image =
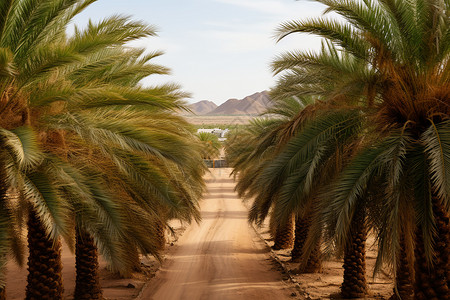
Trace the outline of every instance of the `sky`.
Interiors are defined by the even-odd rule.
[[[202,100],[208,100],[220,104],[231,98],[241,99],[256,92],[270,89],[276,83],[270,69],[270,63],[276,56],[287,50],[318,50],[320,46],[320,38],[305,34],[291,35],[277,43],[273,37],[276,29],[282,22],[320,16],[324,7],[316,2],[304,0],[161,0],[98,0],[75,19],[75,25],[82,27],[91,19],[97,21],[115,14],[129,15],[134,19],[142,20],[157,27],[158,37],[151,37],[139,41],[136,45],[148,49],[148,51],[162,50],[166,53],[152,62],[171,68],[171,75],[165,76],[157,75],[148,77],[141,83],[149,85],[171,82],[181,84],[182,90],[191,93],[191,98],[187,101],[192,103]]]

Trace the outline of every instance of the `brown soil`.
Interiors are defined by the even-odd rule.
[[[280,260],[287,270],[288,270],[303,292],[301,294],[307,299],[315,300],[322,299],[340,299],[340,289],[343,279],[343,260],[335,258],[322,262],[321,273],[299,274],[294,274],[300,263],[294,263],[290,262],[290,249],[287,250],[282,250],[272,251]],[[367,296],[363,299],[387,299],[392,295],[393,287],[393,278],[387,273],[383,271],[378,274],[375,278],[372,277],[377,253],[374,243],[374,239],[373,235],[369,235],[366,244],[366,276],[369,290]],[[268,224],[264,224],[263,228],[257,228],[269,246],[273,245],[269,230]]]
[[[234,182],[229,177],[230,169],[213,169],[207,177],[208,193],[201,205],[203,219],[201,225],[194,224],[188,228],[169,254],[161,269],[156,276],[144,290],[139,299],[244,299],[292,299],[296,294],[292,286],[282,281],[281,273],[274,271],[277,267],[269,257],[269,249],[258,237],[247,221],[247,210],[234,192]]]
[[[230,169],[213,169],[207,177],[208,193],[201,205],[203,221],[200,225],[196,224],[189,226],[173,247],[169,245],[175,240],[169,240],[165,260],[161,269],[159,263],[151,258],[142,260],[145,272],[133,274],[132,278],[124,279],[108,272],[104,261],[100,261],[101,279],[105,299],[169,299],[290,299],[296,298],[305,299],[322,299],[337,298],[343,278],[342,260],[335,259],[323,263],[322,273],[293,275],[300,288],[295,289],[282,272],[280,266],[271,259],[269,254],[277,256],[288,269],[294,270],[298,264],[288,262],[290,250],[271,251],[269,247],[273,244],[267,226],[259,229],[266,243],[261,240],[247,221],[247,210],[234,192],[234,182],[229,177]],[[376,250],[370,247],[374,239],[369,237],[366,263],[370,294],[366,299],[387,299],[391,293],[393,279],[383,274],[373,280],[371,276],[376,255]],[[21,269],[9,261],[7,279],[7,299],[24,299],[27,273],[26,268]],[[75,258],[65,245],[62,254],[63,269],[64,299],[73,299],[75,279]],[[178,222],[173,224],[179,233],[184,229]]]
[[[134,299],[138,294],[140,290],[144,285],[154,274],[160,265],[156,260],[151,258],[142,260],[144,272],[140,273],[133,273],[131,278],[122,278],[116,274],[109,272],[106,267],[106,263],[100,259],[100,279],[103,290],[103,295],[105,299]],[[27,273],[26,266],[19,268],[16,264],[11,261],[8,265],[6,292],[7,299],[12,300],[25,298],[25,290]],[[75,257],[64,243],[62,254],[64,295],[64,299],[73,299],[75,283]]]

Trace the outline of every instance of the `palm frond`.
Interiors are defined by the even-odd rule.
[[[304,21],[290,21],[282,23],[278,28],[276,32],[276,37],[278,41],[291,34],[299,32],[308,33],[312,33],[327,39],[338,45],[356,57],[363,59],[366,59],[370,46],[365,39],[361,38],[359,31],[350,25],[348,24],[344,24],[332,19],[328,20],[320,18],[308,19]]]
[[[432,183],[430,179],[430,173],[429,175],[430,166],[425,153],[425,148],[421,145],[415,145],[414,149],[409,153],[411,164],[410,162],[412,178],[414,185],[414,204],[417,227],[422,231],[423,245],[427,262],[431,265],[435,258],[434,245],[434,240],[437,233],[436,228],[435,220],[433,212],[433,200]]]
[[[2,40],[4,36],[4,32],[7,21],[11,16],[11,11],[12,11],[15,0],[5,0],[0,3],[0,41]]]
[[[319,188],[320,184],[324,184],[319,178],[324,175],[324,169],[327,165],[327,161],[336,160],[336,152],[344,146],[350,144],[350,141],[355,139],[360,132],[362,119],[358,118],[358,113],[347,113],[343,117],[349,119],[342,119],[337,127],[328,133],[329,135],[317,144],[312,152],[306,156],[302,162],[297,162],[298,167],[294,168],[294,172],[290,173],[281,188],[278,201],[275,206],[275,215],[280,220],[285,220],[286,216],[286,212],[293,212],[302,216],[308,201],[313,197],[312,193]],[[300,136],[305,132],[309,130],[309,126],[305,126],[302,130],[299,135]],[[323,127],[323,125],[318,122],[313,122],[313,126]],[[325,119],[327,124],[330,121]],[[340,171],[335,168],[335,172]],[[296,141],[295,137],[292,142]],[[288,143],[287,147],[291,146]],[[335,166],[339,164],[336,162]]]
[[[105,47],[105,46],[122,45],[127,42],[141,38],[156,35],[156,30],[154,26],[147,25],[142,22],[133,20],[128,16],[115,15],[105,19],[96,24],[90,21],[84,31],[75,26],[74,35],[68,42],[71,48],[78,53],[89,53]]]
[[[333,198],[332,204],[328,208],[326,214],[329,224],[335,224],[336,240],[337,246],[342,249],[346,245],[351,222],[355,208],[367,191],[371,179],[382,171],[387,159],[392,157],[390,154],[399,152],[404,153],[398,149],[403,149],[406,142],[408,138],[403,131],[386,138],[378,145],[373,147],[369,147],[357,154],[355,158],[345,167],[330,194]]]
[[[55,239],[61,235],[70,240],[69,233],[69,223],[68,219],[70,216],[70,209],[62,203],[55,189],[51,179],[45,170],[33,172],[27,175],[24,184],[25,197],[31,202],[33,208],[39,217],[46,231],[51,238]]]
[[[21,127],[9,131],[5,129],[1,128],[0,131],[0,139],[3,149],[7,151],[11,157],[15,162],[17,164],[18,168],[24,171],[31,168],[36,166],[42,161],[43,157],[42,153],[39,148],[37,142],[37,138],[35,132],[29,127]]]
[[[13,58],[13,53],[7,48],[0,48],[0,78],[6,78],[11,77],[17,74],[17,71],[14,65]]]
[[[426,146],[425,150],[429,161],[430,171],[433,187],[446,210],[449,211],[450,207],[449,194],[450,196],[450,133],[448,129],[450,123],[449,121],[445,121],[438,124],[432,123],[430,127],[423,133],[421,138]]]
[[[11,222],[11,218],[9,210],[5,206],[4,199],[0,199],[1,203],[0,218],[0,240],[2,241],[2,245],[0,247],[0,270],[2,274],[0,277],[0,288],[4,289],[6,284],[6,279],[4,275],[6,270],[8,259],[7,261],[7,256],[10,250],[10,238],[9,225]]]

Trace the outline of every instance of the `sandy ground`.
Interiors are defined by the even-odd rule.
[[[234,192],[234,183],[228,176],[230,169],[213,169],[211,174],[207,177],[208,193],[201,204],[203,222],[199,225],[195,224],[188,228],[166,259],[161,269],[144,290],[139,299],[247,299],[292,299],[295,295],[295,290],[288,284],[282,281],[281,274],[276,271],[276,265],[268,256],[269,249],[256,235],[252,228],[247,224],[247,210]]]
[[[333,258],[323,262],[321,273],[305,274],[301,274],[293,275],[296,280],[300,285],[303,292],[302,296],[310,300],[329,299],[340,299],[340,288],[343,278],[343,263],[342,259]],[[363,299],[387,299],[392,295],[393,289],[393,280],[391,276],[384,272],[379,273],[375,278],[372,278],[374,265],[376,260],[376,252],[375,247],[371,247],[375,239],[371,235],[366,242],[366,275],[368,286],[368,295]],[[290,263],[290,250],[274,251],[280,259],[286,266],[289,270],[293,271],[298,268],[299,263]],[[266,239],[270,239],[268,232],[263,235]]]
[[[100,259],[100,277],[104,298],[110,300],[118,300],[133,299],[138,296],[139,292],[147,281],[152,277],[160,265],[156,260],[151,258],[142,260],[143,273],[133,273],[131,278],[120,278],[119,276],[108,271],[106,267],[106,263]],[[6,289],[7,300],[25,299],[25,294],[26,282],[27,274],[26,265],[21,269],[14,263],[11,260],[8,264],[8,268]],[[63,245],[62,258],[63,270],[62,270],[64,289],[64,299],[73,299],[75,283],[75,258],[66,245]]]
[[[269,255],[276,255],[283,263],[287,269],[293,270],[298,266],[289,262],[289,250],[270,251],[267,245],[273,244],[265,227],[258,229],[265,241],[261,240],[247,222],[247,210],[234,192],[234,183],[228,175],[231,169],[214,169],[207,177],[208,192],[201,206],[203,223],[190,225],[174,245],[170,246],[174,238],[169,238],[165,261],[162,266],[152,258],[142,260],[145,272],[135,274],[129,279],[119,278],[107,270],[105,262],[100,261],[101,279],[105,299],[112,300],[139,299],[162,299],[166,300],[175,299],[250,299],[333,299],[338,298],[339,288],[342,281],[342,260],[335,259],[323,263],[322,273],[293,275],[302,293],[298,292],[281,272],[279,266]],[[392,277],[383,273],[374,279],[370,278],[377,253],[374,248],[370,248],[371,240],[369,239],[367,255],[367,271],[370,293],[365,299],[387,299],[392,292]],[[26,268],[20,268],[11,261],[8,263],[7,286],[7,300],[24,299],[27,273]],[[72,299],[75,280],[75,257],[64,245],[62,257],[65,299]],[[178,224],[173,224],[178,233],[185,229]]]

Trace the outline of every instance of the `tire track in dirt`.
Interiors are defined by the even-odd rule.
[[[174,250],[170,251],[161,269],[141,293],[140,299],[155,299],[160,300],[183,299],[191,300],[202,299],[212,300],[219,299],[243,299],[248,300],[281,299],[292,299],[291,293],[296,291],[291,286],[282,281],[280,273],[275,270],[273,264],[269,258],[268,249],[247,223],[247,210],[234,192],[234,182],[228,177],[230,169],[213,169],[207,179],[208,193],[201,204],[203,222],[199,225],[193,223],[179,239]]]

